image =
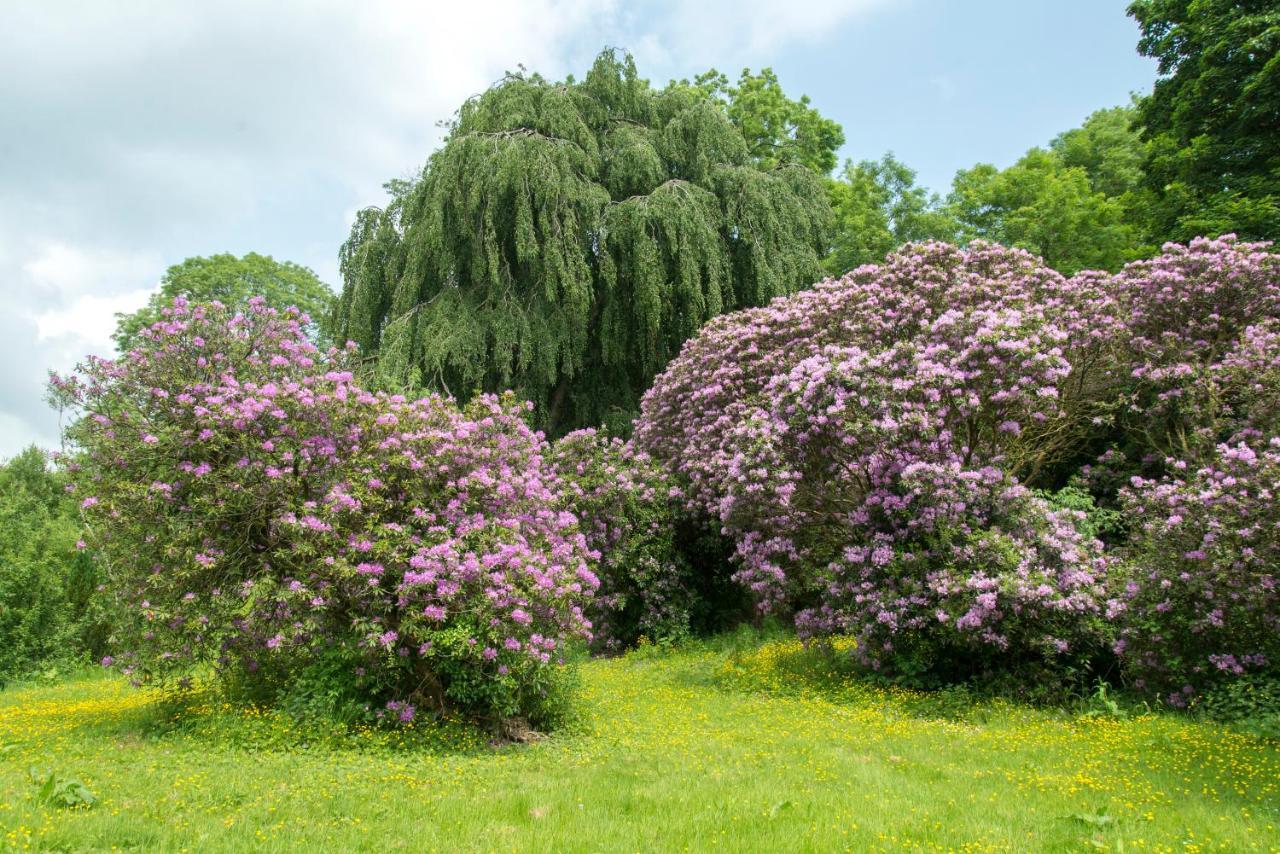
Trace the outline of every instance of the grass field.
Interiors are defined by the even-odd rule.
[[[1089,717],[871,688],[844,676],[791,640],[775,640],[642,653],[585,663],[581,669],[577,721],[556,736],[534,744],[494,746],[462,724],[431,724],[392,734],[380,729],[341,735],[297,727],[282,715],[198,704],[178,713],[158,697],[103,677],[12,689],[0,695],[0,827],[9,846],[64,850],[419,850],[650,851],[655,850],[1280,851],[1280,745],[1168,714]],[[92,808],[65,809],[40,803],[30,769],[81,780],[98,797]]]

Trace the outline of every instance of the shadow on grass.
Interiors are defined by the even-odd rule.
[[[694,644],[686,649],[700,653],[689,656],[687,664],[673,674],[683,685],[711,687],[724,692],[762,694],[781,697],[818,698],[840,705],[877,708],[886,716],[979,723],[1022,713],[1034,713],[1029,708],[998,697],[985,696],[964,685],[928,690],[907,689],[873,677],[855,663],[853,639],[836,637],[823,644],[805,644],[783,629],[768,627],[762,630],[749,628]],[[1068,709],[1057,709],[1056,713],[1069,717]]]
[[[465,718],[421,715],[414,724],[391,727],[368,723],[296,717],[281,709],[229,703],[211,684],[184,690],[131,687],[119,679],[85,673],[77,679],[51,684],[32,683],[4,693],[0,701],[0,743],[38,748],[53,737],[108,739],[124,744],[173,741],[192,742],[209,749],[292,752],[319,750],[334,752],[376,753],[408,751],[433,754],[458,754],[491,750],[490,736]]]
[[[460,716],[435,716],[422,714],[412,724],[391,726],[377,723],[296,716],[280,708],[230,703],[211,686],[194,690],[166,692],[155,702],[139,733],[145,737],[160,740],[174,739],[241,751],[369,753],[406,752],[446,755],[474,753],[493,749],[490,737],[480,727]]]

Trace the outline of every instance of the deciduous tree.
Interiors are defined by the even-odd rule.
[[[830,211],[820,176],[797,162],[759,160],[722,101],[703,86],[680,82],[657,90],[639,75],[630,56],[602,52],[584,79],[553,82],[533,73],[513,73],[460,108],[447,139],[412,185],[395,185],[387,208],[361,213],[341,254],[344,289],[336,314],[336,332],[377,354],[376,370],[385,385],[435,387],[465,399],[477,390],[513,389],[535,402],[537,422],[554,433],[629,417],[652,378],[707,319],[732,308],[759,304],[812,282],[827,246]]]
[[[117,315],[117,330],[112,337],[121,351],[126,351],[135,343],[139,332],[160,320],[162,310],[177,296],[194,302],[218,301],[231,307],[244,308],[253,296],[262,296],[267,304],[282,309],[294,305],[311,317],[310,333],[323,342],[328,340],[328,326],[334,294],[310,269],[294,263],[251,252],[241,257],[226,253],[203,257],[193,257],[170,267],[161,281],[159,290],[144,307],[133,313]]]
[[[1270,239],[1280,234],[1280,95],[1280,7],[1272,0],[1138,0],[1127,9],[1142,29],[1138,52],[1159,61],[1159,77],[1150,96],[1140,100],[1141,116],[1151,147],[1147,163],[1147,183],[1156,198],[1153,226],[1161,239],[1184,240],[1196,234],[1236,233],[1243,237]]]

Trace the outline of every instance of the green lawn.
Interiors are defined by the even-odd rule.
[[[538,851],[765,850],[1165,851],[1280,850],[1280,745],[1169,715],[1093,718],[873,689],[843,677],[790,640],[754,641],[735,652],[703,646],[588,662],[581,668],[578,723],[539,744],[493,747],[461,725],[423,726],[396,735],[377,730],[340,737],[297,728],[280,715],[198,705],[177,716],[156,697],[102,677],[0,693],[0,825],[9,846],[67,850],[534,850]],[[90,809],[61,809],[38,802],[30,767],[83,780],[99,799]]]

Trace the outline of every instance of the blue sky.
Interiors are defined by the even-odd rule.
[[[1085,0],[1075,2],[920,0],[889,4],[845,24],[839,33],[813,49],[790,48],[773,62],[787,87],[808,93],[824,113],[841,122],[848,138],[843,155],[858,160],[890,150],[918,172],[922,183],[944,193],[956,171],[982,161],[1008,166],[1032,145],[1043,145],[1058,133],[1077,125],[1093,110],[1128,102],[1132,92],[1148,92],[1155,77],[1155,63],[1136,54],[1137,27],[1124,13],[1125,3]]]
[[[1119,2],[978,2],[974,0],[650,0],[474,0],[468,3],[210,0],[190,4],[142,0],[12,0],[0,6],[0,282],[0,454],[6,457],[32,441],[49,447],[57,442],[57,418],[41,403],[45,372],[70,368],[83,354],[108,352],[113,313],[140,306],[168,266],[192,255],[255,251],[306,264],[336,285],[336,253],[358,208],[379,202],[384,179],[414,174],[439,140],[438,121],[517,63],[556,78],[583,71],[604,44],[631,49],[644,75],[658,83],[716,67],[734,77],[741,68],[772,66],[790,95],[808,94],[823,113],[843,124],[848,140],[842,155],[861,160],[892,150],[934,190],[945,192],[955,171],[983,161],[1004,165],[1098,110],[1150,89],[1155,66],[1135,53],[1137,30]]]

